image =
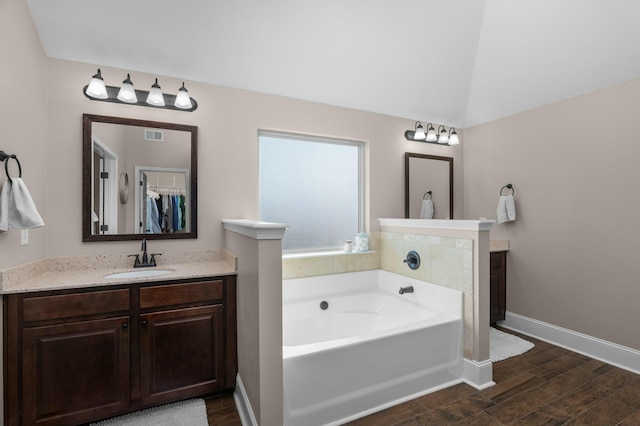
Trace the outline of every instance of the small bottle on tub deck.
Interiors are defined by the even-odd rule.
[[[353,245],[352,240],[346,240],[345,243],[344,247],[344,251],[347,253],[349,253],[353,251]]]

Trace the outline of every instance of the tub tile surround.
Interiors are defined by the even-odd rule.
[[[364,252],[352,252],[348,253],[337,251],[322,253],[317,252],[288,254],[283,255],[282,263],[283,279],[301,278],[313,276],[378,269],[380,268],[380,232],[372,232],[370,235],[370,251]]]
[[[86,255],[50,257],[0,271],[0,293],[10,293],[85,287],[99,285],[112,285],[132,282],[132,279],[106,279],[105,275],[133,270],[132,259],[128,257],[129,254]],[[184,278],[212,275],[233,274],[237,272],[237,258],[227,250],[214,250],[165,251],[157,260],[157,269],[172,269],[169,274],[145,278],[134,278],[136,282]]]

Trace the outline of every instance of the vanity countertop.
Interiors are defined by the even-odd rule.
[[[124,266],[132,262],[124,255],[86,256],[74,256],[44,259],[0,272],[1,294],[5,294],[105,286],[196,278],[211,276],[232,275],[237,273],[236,258],[225,250],[207,250],[203,256],[193,256],[193,252],[186,256],[178,256],[169,254],[165,259],[158,259],[158,265],[154,268],[134,268],[130,266]],[[170,272],[161,275],[129,278],[106,278],[107,275],[124,272],[154,270],[170,270]]]
[[[505,240],[491,239],[490,242],[490,252],[510,251],[509,250],[509,240]]]

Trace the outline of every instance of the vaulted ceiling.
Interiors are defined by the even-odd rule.
[[[221,85],[425,121],[431,121],[464,128],[640,77],[640,0],[167,0],[26,0],[47,55],[52,57]],[[124,76],[109,76],[108,84],[114,84]]]

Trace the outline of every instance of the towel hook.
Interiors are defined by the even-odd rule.
[[[12,181],[8,168],[9,159],[13,158],[17,163],[18,165],[19,171],[19,175],[20,179],[22,176],[22,172],[21,165],[16,155],[14,154],[8,154],[3,151],[0,151],[0,161],[5,161],[5,169],[6,175],[9,181],[12,183]]]
[[[504,195],[502,193],[505,188],[510,189],[512,190],[512,194],[510,195],[514,195],[515,193],[515,189],[514,189],[512,184],[510,183],[508,183],[501,188],[500,192],[500,196]]]
[[[430,200],[432,199],[432,191],[427,191],[423,196],[423,200]],[[427,195],[429,195],[429,198],[427,199]]]

